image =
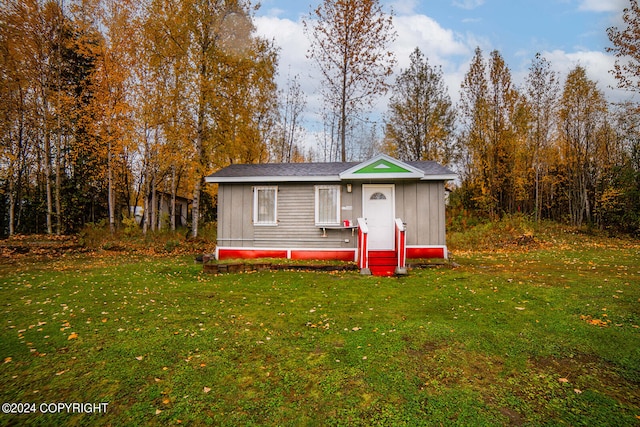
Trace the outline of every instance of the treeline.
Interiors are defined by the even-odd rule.
[[[493,51],[486,61],[478,48],[462,84],[460,105],[458,110],[461,132],[457,137],[459,161],[461,168],[461,196],[466,206],[481,211],[493,218],[504,214],[525,213],[536,219],[543,218],[566,222],[578,226],[587,225],[636,233],[640,232],[640,117],[637,104],[609,104],[595,82],[588,78],[584,67],[576,65],[562,82],[547,60],[539,55],[533,59],[524,87],[518,88],[513,84],[509,70],[499,52]]]
[[[175,226],[177,195],[192,199],[192,234],[197,237],[198,219],[203,218],[203,204],[202,177],[216,168],[235,162],[260,162],[269,159],[269,143],[278,130],[277,90],[274,78],[277,65],[277,50],[270,42],[254,36],[251,5],[241,0],[148,0],[84,0],[80,1],[20,0],[0,4],[0,233],[75,233],[87,223],[104,221],[113,231],[122,219],[133,215],[136,206],[144,207],[143,230]],[[170,201],[171,211],[167,219],[158,213],[159,197]]]
[[[492,51],[487,59],[478,47],[461,85],[459,105],[453,105],[443,81],[442,70],[431,65],[418,47],[412,54],[410,66],[397,77],[387,115],[383,150],[404,160],[435,160],[453,167],[460,173],[456,195],[465,208],[494,219],[506,214],[522,213],[531,216],[534,220],[549,219],[579,226],[587,225],[640,235],[640,110],[638,104],[629,102],[614,104],[608,102],[596,83],[588,78],[585,68],[579,65],[570,71],[564,80],[553,70],[549,61],[539,54],[533,58],[524,84],[520,87],[514,84],[510,71],[499,51]],[[628,42],[631,47],[638,44],[637,32],[640,28],[640,13],[636,3],[635,8],[624,13],[630,24]],[[640,69],[636,60],[636,74],[617,67],[617,76],[625,75],[628,89],[640,91]],[[613,28],[608,31],[616,46],[624,45],[623,32]],[[640,53],[630,48],[622,55],[625,65],[634,64],[627,56]]]
[[[278,52],[273,43],[255,36],[251,3],[244,0],[19,0],[0,3],[0,235],[79,232],[87,223],[104,222],[113,232],[124,218],[132,219],[141,206],[143,231],[176,226],[178,196],[191,199],[191,234],[197,237],[200,220],[206,220],[215,202],[201,184],[204,175],[231,163],[288,162],[310,158],[301,149],[301,118],[307,101],[296,75],[289,78],[289,88],[277,89]],[[494,50],[487,58],[478,47],[462,83],[459,104],[453,105],[440,68],[431,66],[419,48],[412,53],[410,67],[400,72],[392,85],[383,141],[363,129],[359,157],[381,150],[404,160],[435,160],[454,167],[461,175],[456,192],[465,207],[493,218],[519,212],[531,216],[640,234],[640,116],[637,103],[611,104],[581,65],[576,67],[562,80],[543,56],[534,57],[524,84],[517,87],[501,54]],[[614,53],[621,60],[614,71],[623,88],[640,92],[637,42],[640,16],[636,0],[630,0],[631,8],[625,11],[626,30],[608,29]],[[350,113],[365,111],[364,104],[329,93],[326,115],[330,152],[355,153],[343,144],[345,134],[358,141]],[[372,27],[362,24],[348,29],[352,7],[375,11],[370,20],[386,23],[379,30],[394,32],[375,0],[346,0],[329,19],[339,31],[367,31]],[[169,214],[160,214],[160,202],[169,206]],[[361,48],[377,48],[377,43],[362,43]],[[330,37],[322,42],[339,42],[344,38]],[[342,67],[338,76],[349,75],[350,69]],[[339,93],[351,93],[338,86]]]
[[[454,167],[461,173],[457,196],[466,208],[495,219],[505,214],[521,213],[529,215],[535,220],[548,219],[570,223],[577,226],[588,225],[640,234],[640,117],[637,103],[609,104],[595,82],[588,78],[584,67],[576,66],[563,81],[543,56],[538,55],[533,59],[523,87],[517,87],[512,80],[511,73],[499,51],[492,51],[487,60],[478,47],[461,85],[459,104],[454,107],[446,89],[440,69],[431,66],[422,52],[417,48],[411,56],[411,66],[396,79],[387,118],[384,150],[405,160],[436,160]]]

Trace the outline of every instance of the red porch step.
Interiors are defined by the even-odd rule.
[[[369,251],[369,267],[372,275],[377,276],[393,276],[395,273],[398,261],[397,252],[390,250],[386,250],[382,251]]]

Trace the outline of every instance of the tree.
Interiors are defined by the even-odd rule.
[[[460,111],[464,126],[461,141],[464,147],[468,171],[463,183],[470,197],[478,207],[492,217],[516,211],[524,197],[523,162],[523,145],[527,128],[527,106],[523,96],[513,87],[509,69],[498,51],[492,51],[488,69],[482,57],[482,52],[478,47],[462,85],[460,104]]]
[[[490,165],[489,169],[490,185],[493,196],[497,203],[498,213],[512,213],[516,211],[518,203],[522,198],[523,181],[521,179],[526,173],[522,164],[522,146],[524,141],[523,132],[526,128],[526,108],[520,94],[513,86],[510,71],[499,51],[495,50],[491,54],[491,59],[489,65],[489,115],[490,119],[489,138]]]
[[[385,139],[390,143],[394,154],[405,160],[433,160],[448,165],[452,159],[452,139],[454,131],[455,113],[452,107],[452,103],[444,83],[441,69],[430,66],[420,49],[416,48],[410,57],[411,63],[409,68],[401,73],[392,89],[393,93],[389,105],[389,111],[385,129],[386,133]]]
[[[640,7],[637,0],[629,0],[630,7],[624,9],[623,14],[623,20],[626,26],[623,30],[616,27],[611,27],[607,29],[607,33],[610,40],[614,46],[606,48],[608,52],[613,52],[617,58],[614,67],[613,73],[617,80],[620,88],[626,89],[631,91],[640,92]]]
[[[283,95],[284,99],[280,105],[279,123],[276,129],[272,146],[272,155],[275,161],[280,162],[291,162],[294,158],[299,158],[300,148],[297,146],[296,141],[304,131],[301,125],[301,116],[306,105],[306,98],[301,88],[298,75],[291,78],[289,75],[287,88]]]
[[[386,78],[391,74],[395,60],[393,52],[387,47],[395,40],[396,35],[393,29],[392,17],[383,13],[379,0],[325,0],[322,4],[316,8],[304,22],[305,32],[311,37],[311,47],[307,55],[316,61],[322,74],[325,85],[323,89],[325,99],[338,115],[338,135],[341,152],[341,160],[346,162],[346,138],[349,122],[364,106],[369,106],[375,97],[386,92],[387,88]]]
[[[486,66],[481,49],[477,47],[461,86],[460,99],[458,108],[461,120],[460,149],[462,153],[463,170],[462,179],[463,190],[467,196],[466,201],[483,211],[490,212],[493,202],[490,198],[489,189],[487,185],[489,169],[489,161],[487,149],[487,139],[489,124],[489,117],[488,82],[486,76]]]
[[[550,149],[553,140],[554,122],[557,116],[557,95],[560,91],[557,74],[551,68],[551,63],[538,53],[535,57],[529,69],[529,73],[526,79],[526,95],[531,117],[527,142],[527,150],[530,157],[529,164],[533,172],[534,218],[537,222],[541,218],[542,210],[542,202],[544,198],[544,180],[548,174]]]
[[[190,171],[192,194],[192,236],[197,238],[200,218],[202,183],[204,175],[212,169],[236,162],[259,162],[268,159],[266,135],[270,132],[274,122],[276,87],[274,79],[278,55],[271,43],[254,36],[250,2],[241,0],[185,0],[178,3],[168,0],[153,0],[149,4],[145,27],[149,57],[149,74],[158,104],[165,106],[159,111],[149,111],[146,120],[151,132],[144,136],[145,153],[150,161],[147,176],[152,181],[145,187],[154,195],[153,189],[165,171],[172,177],[181,159],[189,159],[189,164],[184,167]],[[166,156],[158,156],[160,146],[172,147]]]
[[[89,135],[91,118],[86,109],[93,96],[92,77],[95,61],[93,48],[101,42],[91,27],[80,25],[77,19],[67,14],[56,1],[21,0],[2,7],[1,25],[4,87],[7,91],[6,105],[8,114],[3,116],[6,132],[6,143],[13,151],[22,153],[17,161],[8,164],[10,216],[9,231],[59,233],[75,230],[76,214],[84,211],[97,212],[96,207],[84,203],[89,195],[98,196],[100,191],[87,191],[74,185],[74,177],[82,173],[82,160],[89,158],[96,160],[94,141]],[[83,185],[92,182],[92,177],[86,177],[75,181]],[[94,162],[91,166],[94,177],[100,169]]]
[[[115,234],[116,226],[116,188],[125,189],[129,186],[123,185],[128,172],[124,172],[124,176],[117,173],[124,170],[121,165],[127,151],[127,143],[131,141],[131,114],[132,106],[130,97],[132,74],[130,70],[134,67],[131,44],[135,39],[135,26],[132,18],[135,14],[134,6],[130,0],[103,0],[99,16],[104,30],[102,42],[96,46],[97,65],[93,78],[94,93],[92,114],[96,133],[102,142],[103,154],[106,165],[107,199],[110,232]]]
[[[595,188],[600,172],[597,156],[598,142],[598,130],[607,112],[607,106],[603,95],[594,82],[587,77],[585,68],[578,66],[570,71],[565,82],[560,102],[559,113],[559,136],[560,152],[563,170],[565,196],[569,209],[570,221],[573,225],[580,226],[585,222],[592,223],[595,197]]]

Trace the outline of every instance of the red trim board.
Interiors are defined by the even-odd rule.
[[[217,247],[216,252],[216,259],[220,260],[227,259],[235,259],[278,258],[286,259],[307,260],[327,260],[354,261],[356,256],[356,249],[343,249],[339,248],[335,249],[307,249],[303,248],[289,249],[261,248],[248,247],[242,248]]]
[[[406,257],[407,259],[428,258],[439,258],[446,259],[448,258],[448,254],[446,246],[407,246],[406,250],[407,252]]]

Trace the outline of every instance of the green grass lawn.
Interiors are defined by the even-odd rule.
[[[0,265],[0,402],[35,403],[37,414],[0,414],[0,425],[341,425],[543,425],[640,425],[640,242],[575,236],[567,240],[511,250],[453,251],[453,258],[461,267],[414,270],[402,278],[364,277],[355,272],[338,273],[285,271],[207,276],[191,257],[164,258],[129,255],[68,255],[54,259],[18,258]],[[40,413],[40,403],[108,403],[106,413]]]

